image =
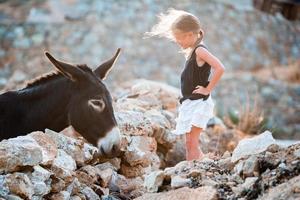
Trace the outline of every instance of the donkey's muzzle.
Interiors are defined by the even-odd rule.
[[[111,131],[107,133],[105,137],[99,140],[97,144],[99,152],[98,151],[98,155],[102,157],[109,158],[117,157],[120,153],[120,143],[121,139],[120,132],[119,128],[115,127],[111,130]]]

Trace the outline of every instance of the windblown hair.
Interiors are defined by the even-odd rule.
[[[153,26],[150,32],[146,32],[145,34],[145,38],[152,37],[154,36],[162,38],[166,38],[174,42],[175,42],[174,32],[181,32],[183,33],[188,32],[192,32],[196,34],[199,34],[198,43],[200,43],[204,37],[204,33],[201,27],[199,19],[197,17],[190,13],[182,10],[178,10],[171,8],[169,9],[168,9],[166,14],[162,13],[158,15],[159,20],[157,24]],[[185,54],[185,58],[189,57],[192,51],[191,47],[187,49],[183,49],[182,48],[181,53]]]
[[[153,26],[150,32],[146,32],[145,35],[147,37],[152,37],[154,36],[167,38],[173,41],[175,40],[174,35],[173,35],[175,31],[185,32],[189,32],[191,31],[197,34],[198,34],[199,32],[201,41],[203,37],[203,32],[201,28],[200,22],[198,18],[192,14],[182,10],[178,10],[171,8],[169,8],[166,14],[162,13],[158,15],[159,20],[157,24]]]

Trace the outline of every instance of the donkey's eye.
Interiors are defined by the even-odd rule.
[[[103,99],[92,99],[88,101],[88,105],[91,106],[91,107],[99,112],[102,112],[103,111],[105,107],[105,103],[104,103]]]
[[[100,101],[94,101],[96,100],[92,101],[93,104],[97,106],[101,106],[102,104],[103,103],[99,100]]]

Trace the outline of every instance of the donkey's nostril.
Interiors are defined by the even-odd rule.
[[[100,155],[105,156],[106,156],[106,154],[102,146],[101,146],[99,150],[100,151]]]
[[[116,145],[114,144],[112,148],[112,152],[115,152],[116,150]]]
[[[115,156],[119,156],[120,154],[120,150],[119,145],[114,144],[112,150],[112,154]]]

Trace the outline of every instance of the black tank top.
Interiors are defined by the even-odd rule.
[[[206,87],[209,83],[208,79],[211,71],[211,67],[206,61],[200,68],[198,65],[196,59],[196,55],[195,51],[198,47],[202,47],[206,48],[204,45],[200,44],[194,49],[189,59],[185,62],[185,66],[184,69],[181,74],[181,92],[183,97],[180,99],[180,103],[187,99],[194,100],[201,99],[205,100],[209,97],[209,93],[208,95],[198,94],[192,94],[193,90],[195,90],[197,85],[201,86]]]

